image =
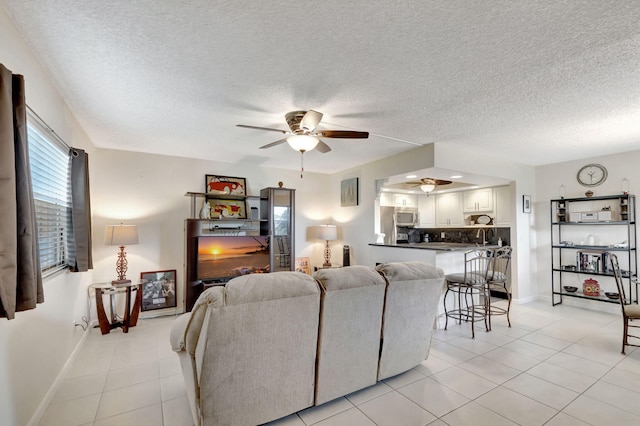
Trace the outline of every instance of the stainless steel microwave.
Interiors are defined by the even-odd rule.
[[[395,225],[398,226],[412,227],[417,226],[419,222],[418,209],[412,208],[395,208],[394,215]]]

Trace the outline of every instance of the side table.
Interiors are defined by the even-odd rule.
[[[145,279],[131,282],[119,284],[107,283],[98,283],[90,285],[95,289],[96,301],[96,307],[100,330],[103,335],[109,333],[111,329],[121,327],[124,333],[128,333],[128,328],[136,326],[142,302],[142,296],[141,285],[147,281]],[[125,308],[123,317],[119,318],[116,313],[116,294],[125,294]],[[110,319],[106,316],[103,300],[103,295],[110,295]],[[132,308],[131,304],[132,294],[135,292],[136,297]]]
[[[322,269],[333,269],[342,268],[343,266],[344,265],[334,263],[329,266],[314,266],[314,272],[319,270]]]

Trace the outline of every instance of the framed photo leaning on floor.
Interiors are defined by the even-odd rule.
[[[177,307],[176,288],[176,270],[164,270],[160,271],[142,272],[141,279],[148,281],[142,285],[142,301],[141,312],[159,309]]]

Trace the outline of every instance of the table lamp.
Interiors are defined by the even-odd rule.
[[[130,245],[138,244],[138,238],[137,227],[134,225],[123,225],[122,223],[119,225],[112,225],[106,226],[105,233],[105,245],[114,245],[119,246],[120,250],[118,254],[116,265],[116,271],[118,276],[118,280],[113,280],[111,284],[118,284],[129,283],[132,281],[126,278],[127,264],[125,246]]]
[[[323,267],[330,267],[331,265],[330,261],[331,255],[331,250],[329,245],[329,241],[337,239],[337,229],[335,225],[319,225],[318,239],[325,240],[324,261]]]

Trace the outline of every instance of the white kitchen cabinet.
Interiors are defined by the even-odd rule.
[[[493,188],[483,188],[470,191],[466,191],[463,193],[464,205],[464,212],[485,212],[492,211],[494,206],[493,203]]]
[[[436,223],[439,226],[462,226],[464,221],[464,217],[462,209],[462,193],[458,192],[451,192],[453,193],[438,194],[435,199]]]
[[[393,198],[395,207],[417,207],[417,199],[416,195],[406,194],[394,194]]]
[[[494,224],[497,226],[511,226],[513,214],[513,204],[510,186],[494,187]]]
[[[393,207],[394,205],[394,198],[393,198],[395,194],[387,192],[381,192],[380,197],[380,206],[384,206]]]
[[[435,227],[436,223],[435,200],[435,196],[420,195],[418,197],[419,222],[419,227],[424,228]]]

